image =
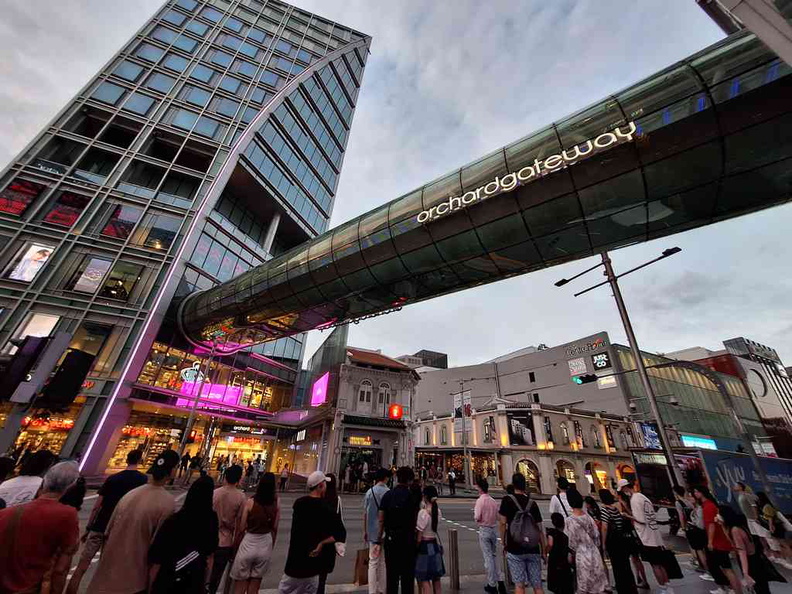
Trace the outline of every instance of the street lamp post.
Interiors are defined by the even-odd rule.
[[[634,359],[637,371],[648,400],[651,412],[657,422],[658,432],[661,448],[668,462],[668,471],[671,482],[675,486],[683,483],[680,471],[676,464],[668,436],[659,409],[656,396],[640,351],[634,331],[618,283],[618,278],[645,267],[660,260],[680,252],[681,248],[675,247],[664,251],[661,256],[619,275],[615,275],[608,252],[601,253],[602,262],[607,280],[575,294],[576,297],[592,290],[605,284],[610,284]],[[554,284],[560,287],[590,271],[601,266],[597,265],[569,279],[562,279]]]
[[[202,394],[205,381],[208,378],[211,364],[217,347],[217,339],[212,341],[212,347],[209,355],[206,360],[206,368],[203,374],[199,370],[196,376],[195,380],[199,385],[198,391],[191,407],[187,423],[179,445],[178,453],[180,457],[183,455],[187,440],[194,424],[198,404]]]

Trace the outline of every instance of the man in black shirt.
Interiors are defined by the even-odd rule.
[[[178,473],[178,477],[182,477],[182,475],[186,473],[191,458],[189,453],[185,452],[181,459]]]
[[[420,503],[410,491],[409,486],[414,479],[414,473],[408,466],[397,469],[397,486],[383,496],[380,506],[379,516],[380,534],[378,540],[384,543],[386,570],[386,594],[398,594],[400,582],[403,594],[413,594],[415,578],[416,528],[416,518]]]
[[[87,523],[86,531],[82,538],[83,546],[80,558],[66,590],[67,594],[76,594],[79,590],[80,583],[94,556],[102,548],[105,538],[105,530],[116,506],[123,496],[132,490],[147,483],[147,476],[136,469],[142,457],[142,450],[136,449],[128,452],[126,469],[108,478],[97,492],[98,498]]]
[[[546,549],[544,533],[542,529],[542,515],[535,501],[531,501],[526,489],[526,477],[520,473],[514,473],[512,480],[514,491],[514,496],[508,495],[502,499],[499,511],[501,540],[505,543],[506,556],[510,574],[515,584],[515,594],[525,594],[526,586],[530,586],[535,594],[543,594],[542,583],[542,559]],[[519,510],[527,510],[536,528],[539,543],[533,544],[518,543],[512,539],[509,528]]]
[[[335,539],[331,532],[335,524],[333,515],[323,500],[328,479],[322,471],[314,471],[307,479],[309,494],[296,500],[293,506],[293,516],[289,547],[284,573],[279,584],[279,594],[314,594],[318,586],[318,577],[324,566],[321,556],[322,550],[325,546],[333,546]]]

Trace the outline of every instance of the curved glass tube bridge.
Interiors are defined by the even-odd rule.
[[[187,296],[179,310],[180,328],[191,341],[227,352],[253,344],[386,312],[408,304],[716,222],[789,201],[792,184],[792,69],[750,33],[738,33],[601,101],[321,235],[217,287]]]

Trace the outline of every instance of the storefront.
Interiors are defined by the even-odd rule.
[[[59,456],[85,402],[85,398],[77,398],[73,404],[63,411],[57,412],[33,408],[30,413],[23,417],[20,431],[12,449],[48,450]],[[0,428],[4,425],[6,419],[11,410],[11,403],[2,403],[0,410]]]

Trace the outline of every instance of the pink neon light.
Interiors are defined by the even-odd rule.
[[[243,389],[239,386],[228,386],[225,384],[219,384],[205,383],[200,398],[202,399],[221,402],[226,404],[237,405]],[[197,396],[199,388],[194,382],[184,381],[179,391],[183,395],[192,397]],[[183,398],[178,398],[176,404],[177,406],[186,407],[192,404],[190,400]]]
[[[313,384],[311,398],[311,406],[313,407],[318,406],[326,402],[327,396],[327,392],[329,381],[329,371],[322,376]]]

